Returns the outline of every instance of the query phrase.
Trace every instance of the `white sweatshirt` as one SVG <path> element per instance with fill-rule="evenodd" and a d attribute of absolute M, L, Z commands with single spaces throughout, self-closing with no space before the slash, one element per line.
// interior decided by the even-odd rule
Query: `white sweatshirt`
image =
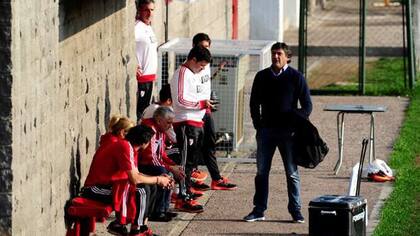
<path fill-rule="evenodd" d="M 146 24 L 139 20 L 136 21 L 135 30 L 136 52 L 136 56 L 138 61 L 138 64 L 143 73 L 142 75 L 137 77 L 138 82 L 143 83 L 147 82 L 154 81 L 156 77 L 158 61 L 157 50 L 158 43 L 155 35 L 151 26 Z"/>
<path fill-rule="evenodd" d="M 202 82 L 200 74 L 195 74 L 188 68 L 184 65 L 181 65 L 175 72 L 171 81 L 171 91 L 173 102 L 173 107 L 175 114 L 175 123 L 186 123 L 191 126 L 202 127 L 203 123 L 202 119 L 203 119 L 205 112 L 205 105 L 206 107 L 204 96 L 204 86 Z"/>

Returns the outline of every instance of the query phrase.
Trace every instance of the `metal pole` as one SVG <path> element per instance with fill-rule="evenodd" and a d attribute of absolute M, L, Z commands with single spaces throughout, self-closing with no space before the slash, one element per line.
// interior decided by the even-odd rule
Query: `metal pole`
<path fill-rule="evenodd" d="M 169 15 L 169 1 L 167 0 L 164 2 L 166 3 L 165 6 L 165 25 L 164 23 L 165 29 L 165 43 L 168 42 L 168 31 L 169 25 L 168 21 Z"/>
<path fill-rule="evenodd" d="M 306 27 L 306 23 L 305 25 L 306 20 L 307 0 L 301 0 L 300 2 L 299 23 L 299 40 L 298 61 L 298 70 L 302 72 L 305 76 L 306 78 L 305 69 L 306 65 L 305 60 L 306 55 L 305 50 Z"/>
<path fill-rule="evenodd" d="M 413 33 L 412 24 L 412 17 L 411 4 L 411 0 L 406 0 L 406 15 L 407 35 L 407 40 L 408 60 L 408 67 L 409 89 L 413 89 L 415 85 L 416 74 L 415 67 L 414 50 L 413 39 L 412 31 Z"/>
<path fill-rule="evenodd" d="M 366 0 L 360 0 L 359 27 L 359 94 L 364 95 L 365 93 L 365 59 L 366 55 L 365 44 L 365 31 L 366 21 L 365 23 L 366 15 Z"/>
<path fill-rule="evenodd" d="M 403 40 L 403 66 L 404 72 L 403 70 L 404 83 L 404 87 L 406 90 L 407 86 L 407 55 L 406 38 L 406 32 L 405 11 L 405 3 L 401 4 L 402 12 L 402 22 Z"/>

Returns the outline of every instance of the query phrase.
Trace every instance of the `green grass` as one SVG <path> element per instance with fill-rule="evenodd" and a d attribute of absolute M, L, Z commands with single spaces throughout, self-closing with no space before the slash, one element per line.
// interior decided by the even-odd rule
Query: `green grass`
<path fill-rule="evenodd" d="M 380 59 L 366 63 L 366 69 L 367 67 L 366 73 L 365 94 L 368 95 L 379 96 L 388 95 L 392 96 L 399 95 L 407 95 L 411 92 L 407 89 L 404 84 L 404 71 L 403 60 L 400 58 L 380 58 Z M 345 85 L 329 85 L 321 89 L 322 90 L 327 92 L 330 91 L 335 91 L 336 94 L 345 94 L 354 93 L 358 91 L 358 81 L 356 77 L 350 79 L 351 84 Z"/>
<path fill-rule="evenodd" d="M 393 192 L 387 200 L 381 213 L 380 222 L 374 232 L 374 236 L 411 235 L 420 235 L 420 86 L 417 86 L 412 95 L 410 103 L 400 135 L 395 144 L 394 149 L 391 155 L 390 166 L 397 171 L 398 175 L 395 183 Z"/>

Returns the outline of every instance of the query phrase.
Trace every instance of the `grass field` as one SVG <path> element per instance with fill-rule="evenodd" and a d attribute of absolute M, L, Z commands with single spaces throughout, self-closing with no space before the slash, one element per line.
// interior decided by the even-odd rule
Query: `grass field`
<path fill-rule="evenodd" d="M 381 58 L 374 61 L 367 62 L 366 67 L 367 68 L 366 72 L 365 95 L 381 96 L 386 95 L 392 96 L 403 95 L 407 95 L 410 93 L 405 84 L 403 69 L 403 60 L 399 58 Z M 354 77 L 349 79 L 349 83 L 345 84 L 338 85 L 334 84 L 324 87 L 320 90 L 327 91 L 337 91 L 338 94 L 354 93 L 358 91 L 358 83 L 357 78 Z"/>
<path fill-rule="evenodd" d="M 420 86 L 417 86 L 411 97 L 410 105 L 399 137 L 394 145 L 394 149 L 391 155 L 390 164 L 391 168 L 397 170 L 398 175 L 394 186 L 394 190 L 386 202 L 384 207 L 381 212 L 380 222 L 374 232 L 374 236 L 409 235 L 420 235 Z"/>

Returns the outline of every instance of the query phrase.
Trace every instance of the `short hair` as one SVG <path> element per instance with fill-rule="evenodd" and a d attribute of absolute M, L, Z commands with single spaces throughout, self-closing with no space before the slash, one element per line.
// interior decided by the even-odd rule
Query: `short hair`
<path fill-rule="evenodd" d="M 155 1 L 153 0 L 137 0 L 135 1 L 136 7 L 136 9 L 139 10 L 140 6 L 145 5 L 147 5 L 151 3 L 155 3 Z"/>
<path fill-rule="evenodd" d="M 125 139 L 133 145 L 138 146 L 148 143 L 151 139 L 155 133 L 152 128 L 149 127 L 145 125 L 137 125 L 130 129 L 125 137 Z"/>
<path fill-rule="evenodd" d="M 169 118 L 174 118 L 175 116 L 175 114 L 171 108 L 166 106 L 160 106 L 154 111 L 153 115 L 153 119 L 156 120 L 158 118 L 168 119 Z"/>
<path fill-rule="evenodd" d="M 282 42 L 277 42 L 273 44 L 271 48 L 271 51 L 275 50 L 282 49 L 286 55 L 288 59 L 288 61 L 286 62 L 290 63 L 291 61 L 292 56 L 292 52 L 288 45 L 286 43 Z"/>
<path fill-rule="evenodd" d="M 197 33 L 193 38 L 192 40 L 193 44 L 193 46 L 197 46 L 200 42 L 204 41 L 208 41 L 209 43 L 210 44 L 211 44 L 211 40 L 209 36 L 205 33 Z"/>
<path fill-rule="evenodd" d="M 209 50 L 201 46 L 197 45 L 192 48 L 189 53 L 187 59 L 190 60 L 194 58 L 196 58 L 197 61 L 202 61 L 211 62 L 212 56 L 211 58 L 211 54 Z"/>
<path fill-rule="evenodd" d="M 159 92 L 159 98 L 160 102 L 165 102 L 169 100 L 170 99 L 172 99 L 171 96 L 170 84 L 165 84 L 165 86 L 164 84 Z"/>
<path fill-rule="evenodd" d="M 121 115 L 113 115 L 110 120 L 109 123 L 108 128 L 108 132 L 110 132 L 115 135 L 116 135 L 122 130 L 128 132 L 129 129 L 133 127 L 135 123 L 131 120 L 128 118 Z"/>

